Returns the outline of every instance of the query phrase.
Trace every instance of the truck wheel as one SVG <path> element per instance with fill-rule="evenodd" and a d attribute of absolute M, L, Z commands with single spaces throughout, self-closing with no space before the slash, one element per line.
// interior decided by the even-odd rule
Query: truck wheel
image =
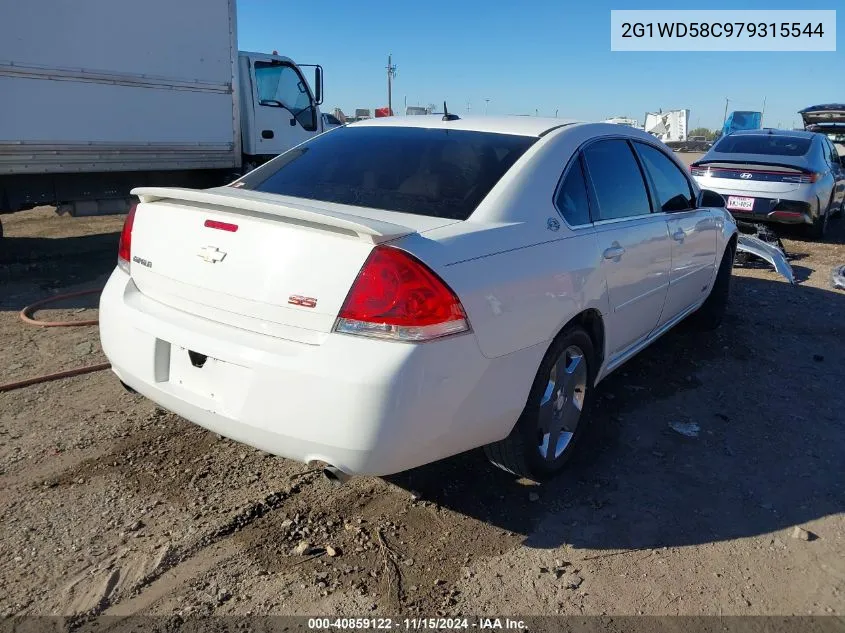
<path fill-rule="evenodd" d="M 544 480 L 558 473 L 570 458 L 587 425 L 595 375 L 597 369 L 593 344 L 588 334 L 581 328 L 575 327 L 563 331 L 547 351 L 534 380 L 525 409 L 508 437 L 483 447 L 488 458 L 496 466 L 515 475 L 538 481 Z"/>
<path fill-rule="evenodd" d="M 689 319 L 690 324 L 696 329 L 703 331 L 709 331 L 718 328 L 723 318 L 729 299 L 732 269 L 735 256 L 735 246 L 729 245 L 724 254 L 713 286 L 709 295 L 702 305 Z"/>

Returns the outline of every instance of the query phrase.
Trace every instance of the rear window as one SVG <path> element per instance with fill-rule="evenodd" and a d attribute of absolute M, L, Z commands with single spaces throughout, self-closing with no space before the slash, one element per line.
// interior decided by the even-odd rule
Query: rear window
<path fill-rule="evenodd" d="M 759 135 L 730 135 L 723 138 L 713 148 L 716 152 L 725 153 L 772 155 L 789 156 L 804 156 L 808 151 L 811 144 L 811 138 L 777 135 L 761 134 Z"/>
<path fill-rule="evenodd" d="M 240 188 L 327 202 L 381 209 L 437 217 L 465 220 L 512 165 L 538 139 L 530 137 L 481 132 L 403 127 L 345 127 L 320 136 L 284 154 L 244 177 L 239 183 Z"/>

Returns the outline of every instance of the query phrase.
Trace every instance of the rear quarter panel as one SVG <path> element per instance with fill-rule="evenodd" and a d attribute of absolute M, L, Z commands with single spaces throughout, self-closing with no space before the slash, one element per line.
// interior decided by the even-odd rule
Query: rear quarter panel
<path fill-rule="evenodd" d="M 606 315 L 608 306 L 606 285 L 599 266 L 601 255 L 594 230 L 590 228 L 573 230 L 568 227 L 554 205 L 553 199 L 558 182 L 568 162 L 581 143 L 595 135 L 595 126 L 576 126 L 565 134 L 553 134 L 538 141 L 502 179 L 467 221 L 404 238 L 399 244 L 428 262 L 457 293 L 463 304 L 483 354 L 489 358 L 496 358 L 535 346 L 540 350 L 540 357 L 565 324 L 584 310 L 595 309 Z M 618 126 L 606 125 L 607 133 L 618 133 Z"/>

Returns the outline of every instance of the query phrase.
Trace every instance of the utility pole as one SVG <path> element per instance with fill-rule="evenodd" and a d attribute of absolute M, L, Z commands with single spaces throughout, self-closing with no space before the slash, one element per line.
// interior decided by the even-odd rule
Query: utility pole
<path fill-rule="evenodd" d="M 485 107 L 484 114 L 487 115 L 487 112 L 489 103 L 491 100 L 490 98 L 486 98 L 484 99 L 485 103 Z"/>
<path fill-rule="evenodd" d="M 396 74 L 397 67 L 392 64 L 392 54 L 389 54 L 388 59 L 388 63 L 386 68 L 387 72 L 388 94 L 388 111 L 389 115 L 393 115 L 392 108 L 392 80 L 395 78 Z"/>
<path fill-rule="evenodd" d="M 730 100 L 727 96 L 726 98 L 726 102 L 724 115 L 723 122 L 723 129 L 725 124 L 727 119 L 728 105 Z"/>
<path fill-rule="evenodd" d="M 764 97 L 763 104 L 761 112 L 761 127 L 763 127 L 763 122 L 766 106 L 766 97 Z"/>
<path fill-rule="evenodd" d="M 466 106 L 466 110 L 468 114 L 470 113 L 471 109 L 471 102 L 472 101 L 468 100 Z"/>
<path fill-rule="evenodd" d="M 558 118 L 558 115 L 559 109 L 556 109 L 555 112 L 555 118 Z"/>

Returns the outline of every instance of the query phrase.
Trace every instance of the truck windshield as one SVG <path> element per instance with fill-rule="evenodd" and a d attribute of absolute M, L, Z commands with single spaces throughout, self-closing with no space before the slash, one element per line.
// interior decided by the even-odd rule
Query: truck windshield
<path fill-rule="evenodd" d="M 309 108 L 311 104 L 310 94 L 304 80 L 294 67 L 280 63 L 255 61 L 255 73 L 259 105 L 283 105 L 295 116 Z"/>
<path fill-rule="evenodd" d="M 538 139 L 531 137 L 472 131 L 390 126 L 343 127 L 319 136 L 285 153 L 238 181 L 239 188 L 341 204 L 381 209 L 437 217 L 465 220 L 513 164 Z"/>

